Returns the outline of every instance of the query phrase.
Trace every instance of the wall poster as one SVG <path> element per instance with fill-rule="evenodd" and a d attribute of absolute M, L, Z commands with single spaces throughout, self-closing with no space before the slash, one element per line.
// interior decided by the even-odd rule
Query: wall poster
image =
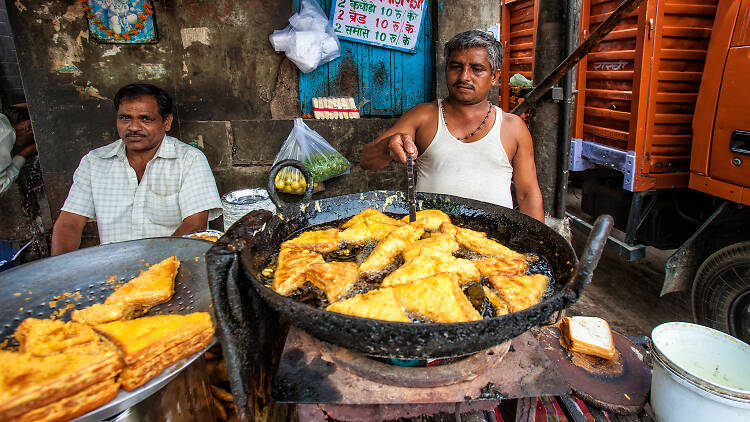
<path fill-rule="evenodd" d="M 89 31 L 94 40 L 101 43 L 154 43 L 158 41 L 154 16 L 153 4 L 152 0 L 77 0 L 84 4 L 83 9 L 88 22 Z"/>
<path fill-rule="evenodd" d="M 343 39 L 370 44 L 415 53 L 418 38 L 426 7 L 427 0 L 334 0 L 331 15 L 331 24 L 337 36 Z"/>

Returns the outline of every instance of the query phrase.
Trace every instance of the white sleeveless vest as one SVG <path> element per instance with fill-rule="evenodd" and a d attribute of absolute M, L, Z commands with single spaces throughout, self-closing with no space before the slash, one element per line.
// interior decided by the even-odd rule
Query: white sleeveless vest
<path fill-rule="evenodd" d="M 438 99 L 438 127 L 435 136 L 426 150 L 416 160 L 417 181 L 416 190 L 422 192 L 446 194 L 488 202 L 511 208 L 513 204 L 510 188 L 513 170 L 500 139 L 500 129 L 503 118 L 503 111 L 495 105 L 496 117 L 493 126 L 485 137 L 470 143 L 463 143 L 449 133 L 441 112 L 442 100 Z"/>

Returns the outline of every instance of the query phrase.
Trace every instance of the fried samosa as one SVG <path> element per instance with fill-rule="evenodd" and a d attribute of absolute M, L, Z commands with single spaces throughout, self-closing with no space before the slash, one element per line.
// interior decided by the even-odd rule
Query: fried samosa
<path fill-rule="evenodd" d="M 504 257 L 491 257 L 472 261 L 483 277 L 488 277 L 494 275 L 502 275 L 511 276 L 522 275 L 526 272 L 527 266 L 527 261 L 524 259 L 519 259 Z"/>
<path fill-rule="evenodd" d="M 151 308 L 124 303 L 117 304 L 95 304 L 80 310 L 74 310 L 71 314 L 71 319 L 76 322 L 91 325 L 97 325 L 115 321 L 132 319 L 144 314 Z"/>
<path fill-rule="evenodd" d="M 99 337 L 93 329 L 87 325 L 71 322 L 64 322 L 59 320 L 27 318 L 17 328 L 14 335 L 19 344 L 19 351 L 30 353 L 37 356 L 48 356 L 63 352 L 72 347 L 98 341 Z"/>
<path fill-rule="evenodd" d="M 274 273 L 274 279 L 272 284 L 273 290 L 282 295 L 287 296 L 291 294 L 306 282 L 305 275 L 305 271 L 309 265 L 316 263 L 323 263 L 325 262 L 321 254 L 302 249 L 283 247 L 279 253 L 277 267 Z"/>
<path fill-rule="evenodd" d="M 450 223 L 450 217 L 442 211 L 434 209 L 429 209 L 427 210 L 423 210 L 417 211 L 415 221 L 419 221 L 423 223 L 425 230 L 430 232 L 434 232 L 439 230 L 442 223 Z M 409 222 L 409 215 L 405 215 L 401 220 L 402 222 L 407 223 Z"/>
<path fill-rule="evenodd" d="M 291 247 L 308 250 L 313 252 L 324 253 L 334 252 L 340 248 L 338 236 L 339 230 L 335 228 L 330 229 L 303 232 L 295 238 L 282 243 L 281 247 Z"/>
<path fill-rule="evenodd" d="M 454 257 L 448 254 L 440 255 L 420 255 L 407 262 L 391 273 L 383 279 L 382 286 L 387 287 L 398 285 L 411 282 L 440 273 L 451 273 L 456 275 L 461 284 L 465 284 L 474 281 L 479 281 L 481 277 L 479 271 L 470 260 Z"/>
<path fill-rule="evenodd" d="M 421 315 L 435 322 L 446 323 L 461 322 L 481 320 L 481 316 L 472 305 L 459 286 L 457 275 L 446 273 L 441 273 L 417 281 L 393 287 L 397 300 L 406 311 Z"/>
<path fill-rule="evenodd" d="M 333 303 L 326 308 L 329 311 L 335 312 L 348 315 L 381 320 L 401 322 L 411 322 L 411 321 L 396 298 L 393 288 L 382 288 L 362 294 L 359 294 L 351 298 Z"/>
<path fill-rule="evenodd" d="M 396 219 L 390 217 L 378 210 L 370 208 L 367 208 L 351 218 L 340 226 L 341 229 L 346 229 L 361 221 L 366 220 L 371 220 L 378 221 L 394 226 L 402 226 L 406 224 Z"/>
<path fill-rule="evenodd" d="M 305 272 L 305 279 L 324 292 L 329 302 L 332 303 L 336 301 L 350 289 L 358 279 L 358 265 L 353 262 L 329 262 L 325 263 L 316 263 L 308 266 Z"/>
<path fill-rule="evenodd" d="M 497 292 L 499 297 L 503 299 L 509 306 L 512 312 L 516 312 L 525 309 L 534 305 L 540 301 L 543 294 L 547 287 L 548 277 L 542 274 L 536 274 L 532 275 L 512 276 L 494 275 L 489 277 L 490 282 Z"/>
<path fill-rule="evenodd" d="M 439 233 L 424 239 L 417 240 L 406 248 L 402 253 L 405 262 L 407 262 L 419 255 L 450 255 L 459 249 L 459 243 L 450 235 Z"/>
<path fill-rule="evenodd" d="M 152 266 L 130 281 L 120 287 L 105 300 L 105 304 L 128 304 L 145 307 L 149 307 L 164 303 L 170 300 L 174 292 L 174 282 L 180 263 L 176 256 L 172 256 Z"/>
<path fill-rule="evenodd" d="M 514 251 L 496 241 L 486 238 L 486 234 L 472 230 L 455 226 L 451 224 L 442 224 L 440 230 L 444 233 L 454 234 L 455 238 L 462 247 L 483 255 L 501 257 L 505 257 L 513 259 L 525 259 L 524 255 Z"/>
<path fill-rule="evenodd" d="M 389 233 L 386 238 L 379 242 L 366 260 L 360 265 L 359 269 L 360 273 L 370 274 L 380 272 L 390 264 L 400 254 L 410 245 L 421 237 L 424 232 L 421 223 L 417 222 L 417 224 L 401 226 Z"/>
<path fill-rule="evenodd" d="M 338 232 L 338 240 L 347 244 L 360 245 L 372 241 L 379 241 L 383 239 L 390 233 L 399 226 L 391 224 L 375 219 L 364 219 L 354 223 L 345 230 Z"/>

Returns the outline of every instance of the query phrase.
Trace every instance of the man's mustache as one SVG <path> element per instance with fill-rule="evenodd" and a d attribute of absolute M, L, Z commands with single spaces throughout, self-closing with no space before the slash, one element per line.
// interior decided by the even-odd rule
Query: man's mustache
<path fill-rule="evenodd" d="M 145 134 L 141 132 L 128 132 L 127 134 L 126 132 L 126 137 L 134 136 L 138 136 L 143 137 L 145 136 Z"/>
<path fill-rule="evenodd" d="M 474 86 L 470 84 L 458 82 L 454 84 L 454 87 L 463 87 L 471 89 L 474 89 Z"/>

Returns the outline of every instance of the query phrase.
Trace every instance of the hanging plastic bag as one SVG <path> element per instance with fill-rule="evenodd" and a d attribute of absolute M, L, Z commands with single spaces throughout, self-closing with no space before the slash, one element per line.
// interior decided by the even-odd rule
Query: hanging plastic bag
<path fill-rule="evenodd" d="M 302 162 L 312 175 L 313 180 L 316 184 L 337 176 L 349 173 L 350 165 L 349 161 L 337 151 L 319 134 L 307 126 L 301 118 L 296 118 L 292 130 L 282 146 L 274 161 L 274 165 L 283 159 L 294 159 Z M 292 167 L 285 167 L 278 172 L 274 181 L 277 189 L 282 192 L 296 194 L 303 194 L 307 187 L 307 183 L 300 171 Z"/>
<path fill-rule="evenodd" d="M 303 0 L 300 12 L 295 14 L 289 19 L 290 25 L 282 30 L 276 30 L 268 37 L 276 52 L 284 51 L 289 59 L 304 73 L 309 73 L 320 65 L 328 62 L 340 56 L 340 45 L 337 37 L 333 31 L 323 10 L 314 0 Z"/>

